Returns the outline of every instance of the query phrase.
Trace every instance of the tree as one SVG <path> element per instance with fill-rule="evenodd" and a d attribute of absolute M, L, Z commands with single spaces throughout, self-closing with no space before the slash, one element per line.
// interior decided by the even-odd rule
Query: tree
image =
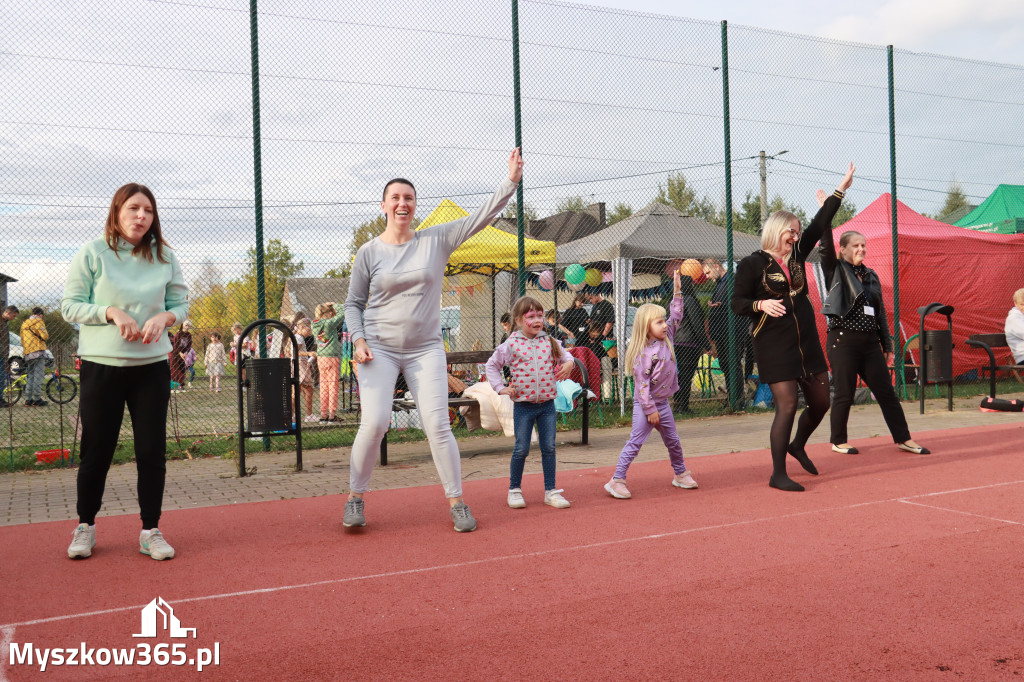
<path fill-rule="evenodd" d="M 517 220 L 518 208 L 516 200 L 512 199 L 507 205 L 505 210 L 501 213 L 502 217 L 514 222 Z M 538 212 L 532 207 L 524 203 L 524 219 L 527 224 L 530 222 L 539 218 Z"/>
<path fill-rule="evenodd" d="M 607 223 L 610 225 L 631 216 L 633 213 L 633 209 L 628 205 L 621 202 L 615 205 L 615 206 L 607 217 Z"/>
<path fill-rule="evenodd" d="M 383 214 L 361 224 L 354 230 L 351 251 L 352 258 L 361 246 L 383 232 L 386 226 L 386 218 Z"/>
<path fill-rule="evenodd" d="M 190 301 L 189 310 L 189 318 L 197 332 L 204 337 L 211 331 L 218 331 L 224 334 L 228 333 L 231 325 L 235 320 L 229 315 L 229 304 L 227 290 L 223 284 L 218 283 L 208 286 L 205 292 L 195 297 Z"/>
<path fill-rule="evenodd" d="M 687 215 L 693 215 L 692 207 L 696 199 L 696 192 L 688 186 L 684 174 L 680 173 L 668 175 L 666 188 L 659 184 L 656 199 L 660 203 L 668 205 Z"/>
<path fill-rule="evenodd" d="M 737 231 L 755 235 L 759 234 L 762 226 L 759 196 L 748 190 L 739 212 L 734 212 L 733 228 Z M 767 206 L 767 212 L 769 216 L 774 212 L 780 210 L 787 210 L 795 214 L 802 223 L 806 222 L 806 212 L 801 208 L 794 205 L 785 206 L 781 196 L 776 195 Z"/>
<path fill-rule="evenodd" d="M 958 211 L 960 211 L 968 206 L 967 198 L 959 184 L 954 181 L 950 186 L 944 203 L 942 207 L 936 215 L 936 219 L 942 219 Z"/>
<path fill-rule="evenodd" d="M 214 264 L 209 261 L 205 261 L 200 266 L 199 271 L 192 281 L 192 285 L 189 290 L 193 292 L 205 291 L 216 285 L 222 284 L 222 278 L 220 272 Z"/>
<path fill-rule="evenodd" d="M 854 203 L 847 198 L 844 198 L 833 220 L 833 225 L 840 226 L 850 221 L 857 213 L 857 208 Z"/>
<path fill-rule="evenodd" d="M 278 239 L 270 239 L 266 246 L 264 254 L 264 278 L 266 309 L 267 316 L 276 320 L 280 315 L 283 293 L 286 280 L 301 273 L 305 264 L 301 261 L 296 262 L 288 246 Z M 249 269 L 241 278 L 241 285 L 250 292 L 251 300 L 255 303 L 257 298 L 256 277 L 256 252 L 254 247 L 247 250 L 247 259 L 250 264 Z"/>
<path fill-rule="evenodd" d="M 586 210 L 587 206 L 583 197 L 577 195 L 577 196 L 565 198 L 559 201 L 556 207 L 555 213 L 570 212 L 582 212 Z"/>
<path fill-rule="evenodd" d="M 348 265 L 337 268 L 333 268 L 327 271 L 323 275 L 324 278 L 345 278 L 351 276 L 351 269 Z"/>
<path fill-rule="evenodd" d="M 709 222 L 715 223 L 720 217 L 721 212 L 710 198 L 706 197 L 698 198 L 695 190 L 688 186 L 685 176 L 681 173 L 669 174 L 665 188 L 659 184 L 656 200 L 672 207 L 684 214 L 700 218 Z"/>

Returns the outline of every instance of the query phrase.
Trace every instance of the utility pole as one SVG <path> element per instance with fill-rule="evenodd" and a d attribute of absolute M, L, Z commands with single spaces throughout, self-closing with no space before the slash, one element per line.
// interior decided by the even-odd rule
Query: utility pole
<path fill-rule="evenodd" d="M 784 150 L 768 156 L 762 149 L 759 154 L 760 180 L 760 203 L 761 225 L 763 225 L 767 219 L 767 188 L 766 183 L 767 179 L 766 172 L 766 159 L 770 158 L 773 159 L 786 153 L 789 150 Z"/>

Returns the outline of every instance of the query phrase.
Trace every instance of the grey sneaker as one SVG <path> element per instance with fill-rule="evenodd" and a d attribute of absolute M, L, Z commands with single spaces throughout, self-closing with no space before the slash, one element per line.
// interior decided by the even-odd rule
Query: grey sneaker
<path fill-rule="evenodd" d="M 364 500 L 361 498 L 351 498 L 345 503 L 343 522 L 343 526 L 347 528 L 357 526 L 361 527 L 366 525 L 364 514 Z"/>
<path fill-rule="evenodd" d="M 76 528 L 73 533 L 73 539 L 68 549 L 68 557 L 74 559 L 83 558 L 87 558 L 91 556 L 91 551 L 95 544 L 95 528 L 83 523 Z"/>
<path fill-rule="evenodd" d="M 450 508 L 450 513 L 454 526 L 454 530 L 458 532 L 469 532 L 474 531 L 477 527 L 477 523 L 471 512 L 469 506 L 462 502 L 459 502 Z"/>
<path fill-rule="evenodd" d="M 154 528 L 150 531 L 143 530 L 140 534 L 140 553 L 147 555 L 156 560 L 172 559 L 175 555 L 175 551 L 167 542 L 159 529 Z"/>

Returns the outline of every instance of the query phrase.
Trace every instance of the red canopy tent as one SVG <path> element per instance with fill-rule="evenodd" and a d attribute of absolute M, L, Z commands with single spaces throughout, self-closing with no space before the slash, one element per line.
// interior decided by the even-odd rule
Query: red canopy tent
<path fill-rule="evenodd" d="M 1014 235 L 975 232 L 933 220 L 917 213 L 897 200 L 900 312 L 903 341 L 920 330 L 920 318 L 916 309 L 934 301 L 956 307 L 952 317 L 954 346 L 953 369 L 957 376 L 986 364 L 984 352 L 966 346 L 965 339 L 972 334 L 1002 332 L 1007 313 L 1013 305 L 1012 293 L 1024 285 L 1024 234 Z M 891 326 L 893 311 L 891 195 L 886 192 L 845 224 L 833 230 L 836 248 L 842 231 L 855 230 L 865 235 L 867 248 L 866 264 L 878 273 Z M 933 314 L 926 318 L 926 329 L 946 328 L 946 316 Z M 811 286 L 811 299 L 817 310 L 821 308 L 820 292 Z M 824 289 L 820 268 L 815 266 L 812 270 L 819 288 Z M 819 334 L 824 348 L 825 319 L 819 314 Z"/>

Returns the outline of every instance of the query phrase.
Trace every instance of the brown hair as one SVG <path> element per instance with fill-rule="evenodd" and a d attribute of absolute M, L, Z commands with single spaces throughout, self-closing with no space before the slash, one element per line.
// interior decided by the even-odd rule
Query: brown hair
<path fill-rule="evenodd" d="M 147 197 L 151 203 L 153 211 L 153 219 L 149 230 L 143 237 L 139 244 L 132 249 L 132 255 L 140 255 L 148 261 L 153 263 L 153 241 L 156 246 L 156 259 L 163 264 L 168 262 L 163 253 L 163 247 L 170 247 L 162 235 L 155 197 L 150 189 L 142 184 L 130 183 L 119 188 L 115 193 L 112 199 L 105 226 L 105 241 L 112 250 L 117 251 L 117 243 L 121 236 L 119 229 L 119 213 L 124 204 L 133 196 L 140 193 Z"/>
<path fill-rule="evenodd" d="M 515 327 L 519 326 L 518 322 L 527 312 L 534 311 L 545 313 L 543 305 L 535 298 L 528 296 L 522 296 L 514 304 L 512 308 L 512 317 L 515 322 Z M 551 346 L 551 354 L 552 362 L 557 364 L 561 353 L 559 343 L 554 337 L 549 335 L 549 339 Z"/>
<path fill-rule="evenodd" d="M 859 236 L 863 238 L 865 236 L 861 233 L 853 230 L 850 230 L 843 233 L 840 238 L 839 243 L 840 248 L 844 248 L 848 245 L 850 240 L 855 236 Z"/>

